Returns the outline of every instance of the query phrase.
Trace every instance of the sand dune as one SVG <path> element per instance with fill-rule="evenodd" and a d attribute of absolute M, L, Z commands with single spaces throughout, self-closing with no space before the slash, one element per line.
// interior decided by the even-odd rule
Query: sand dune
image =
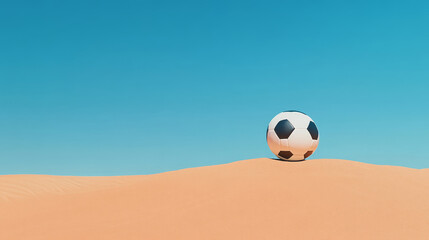
<path fill-rule="evenodd" d="M 265 158 L 234 162 L 229 164 L 181 170 L 152 175 L 108 177 L 72 177 L 37 175 L 10 175 L 0 176 L 0 240 L 27 239 L 31 240 L 110 239 L 256 239 L 360 239 L 429 239 L 429 169 L 420 170 L 401 167 L 381 166 L 343 160 L 322 159 L 299 162 L 284 162 Z"/>

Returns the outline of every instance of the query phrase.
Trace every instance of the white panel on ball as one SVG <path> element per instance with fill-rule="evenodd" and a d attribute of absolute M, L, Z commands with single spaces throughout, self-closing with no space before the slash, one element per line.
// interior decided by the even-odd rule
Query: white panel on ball
<path fill-rule="evenodd" d="M 317 148 L 319 141 L 320 140 L 313 140 L 312 143 L 311 148 L 310 146 L 310 151 L 313 151 L 314 152 Z"/>
<path fill-rule="evenodd" d="M 288 139 L 280 139 L 280 150 L 283 151 L 289 151 L 289 148 Z"/>
<path fill-rule="evenodd" d="M 298 155 L 294 154 L 293 156 L 288 159 L 289 160 L 296 160 L 294 161 L 299 160 L 304 160 L 304 156 L 302 155 Z"/>
<path fill-rule="evenodd" d="M 276 154 L 280 151 L 281 145 L 280 140 L 276 134 L 273 130 L 269 130 L 267 134 L 267 142 L 270 149 L 274 154 Z"/>
<path fill-rule="evenodd" d="M 307 129 L 295 129 L 289 138 L 289 148 L 291 152 L 295 155 L 296 154 L 304 155 L 307 151 L 309 151 L 311 146 L 312 146 L 313 141 L 310 134 Z"/>
<path fill-rule="evenodd" d="M 308 116 L 302 113 L 298 112 L 283 112 L 285 113 L 285 117 L 289 120 L 296 129 L 299 128 L 303 129 L 304 128 L 306 129 L 312 119 Z"/>

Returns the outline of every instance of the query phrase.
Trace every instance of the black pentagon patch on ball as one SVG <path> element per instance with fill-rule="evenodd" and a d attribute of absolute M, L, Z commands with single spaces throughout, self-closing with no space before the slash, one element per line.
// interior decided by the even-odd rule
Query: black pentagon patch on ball
<path fill-rule="evenodd" d="M 288 158 L 292 157 L 293 153 L 289 151 L 280 151 L 278 155 L 286 159 L 290 159 Z"/>
<path fill-rule="evenodd" d="M 312 121 L 310 121 L 309 126 L 308 125 L 307 129 L 309 132 L 313 140 L 317 140 L 318 138 L 318 130 L 314 122 Z"/>
<path fill-rule="evenodd" d="M 304 154 L 304 158 L 306 158 L 310 156 L 313 152 L 314 151 L 308 151 Z"/>
<path fill-rule="evenodd" d="M 291 134 L 295 128 L 294 129 L 293 125 L 286 119 L 279 121 L 275 127 L 274 130 L 279 138 L 282 139 L 287 139 Z"/>

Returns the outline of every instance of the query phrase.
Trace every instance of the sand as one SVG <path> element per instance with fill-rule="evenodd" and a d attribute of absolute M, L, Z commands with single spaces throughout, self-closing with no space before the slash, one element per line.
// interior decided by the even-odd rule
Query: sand
<path fill-rule="evenodd" d="M 235 162 L 228 164 L 180 170 L 153 175 L 106 177 L 80 177 L 33 175 L 0 175 L 0 239 L 9 240 L 21 239 L 48 240 L 124 239 L 128 240 L 177 239 L 339 239 L 389 239 L 429 239 L 429 169 L 420 170 L 402 167 L 374 165 L 345 160 L 321 159 L 298 162 L 286 162 L 263 158 Z"/>

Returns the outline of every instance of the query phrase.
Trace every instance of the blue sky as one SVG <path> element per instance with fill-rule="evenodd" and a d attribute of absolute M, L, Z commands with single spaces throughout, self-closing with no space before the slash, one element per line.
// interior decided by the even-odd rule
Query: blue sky
<path fill-rule="evenodd" d="M 251 158 L 274 157 L 265 143 L 265 129 L 272 117 L 283 110 L 296 109 L 305 112 L 315 120 L 321 135 L 319 147 L 311 158 L 337 158 L 378 164 L 397 165 L 418 168 L 429 168 L 426 150 L 429 144 L 428 111 L 429 65 L 429 3 L 424 1 L 124 1 L 0 1 L 0 174 L 113 175 L 148 174 L 191 167 L 225 163 Z"/>

